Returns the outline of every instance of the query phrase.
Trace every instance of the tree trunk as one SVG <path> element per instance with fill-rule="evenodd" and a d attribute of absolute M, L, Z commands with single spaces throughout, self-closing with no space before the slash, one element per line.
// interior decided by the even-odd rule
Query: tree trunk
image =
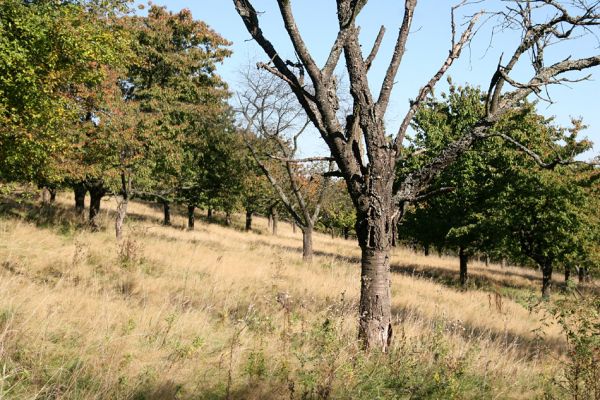
<path fill-rule="evenodd" d="M 392 230 L 391 245 L 392 247 L 396 247 L 397 245 L 397 222 L 396 220 L 393 224 L 392 222 Z"/>
<path fill-rule="evenodd" d="M 232 224 L 232 219 L 231 214 L 230 212 L 226 212 L 225 219 L 226 226 L 231 226 Z"/>
<path fill-rule="evenodd" d="M 312 226 L 302 227 L 303 241 L 303 262 L 308 263 L 312 263 L 313 259 L 313 245 L 312 238 L 313 228 Z"/>
<path fill-rule="evenodd" d="M 390 268 L 390 259 L 389 255 L 393 220 L 390 215 L 393 208 L 391 198 L 385 195 L 391 192 L 392 175 L 390 172 L 389 192 L 379 187 L 375 193 L 379 196 L 371 196 L 368 200 L 370 205 L 366 209 L 357 210 L 356 231 L 362 255 L 361 260 L 361 287 L 359 313 L 359 339 L 365 348 L 377 349 L 386 353 L 392 341 L 391 308 Z M 383 182 L 374 181 L 375 185 L 383 184 Z"/>
<path fill-rule="evenodd" d="M 277 236 L 278 226 L 278 213 L 276 209 L 272 209 L 271 213 L 272 219 L 272 234 L 275 236 Z"/>
<path fill-rule="evenodd" d="M 360 305 L 359 328 L 359 337 L 367 348 L 378 348 L 386 352 L 391 342 L 392 335 L 391 316 L 391 302 L 389 254 L 387 250 L 379 250 L 368 248 L 362 248 L 361 271 L 361 288 Z"/>
<path fill-rule="evenodd" d="M 270 210 L 268 217 L 268 228 L 271 228 L 272 227 L 273 219 L 272 210 Z"/>
<path fill-rule="evenodd" d="M 121 187 L 120 196 L 117 197 L 117 213 L 115 221 L 115 231 L 117 240 L 120 240 L 122 237 L 123 226 L 127 211 L 129 196 L 131 185 L 130 181 L 125 173 L 126 172 L 121 172 Z"/>
<path fill-rule="evenodd" d="M 46 187 L 42 187 L 41 194 L 41 201 L 42 205 L 46 205 L 50 204 L 51 198 L 50 190 Z"/>
<path fill-rule="evenodd" d="M 331 238 L 334 239 L 335 239 L 335 231 L 333 227 L 331 227 Z"/>
<path fill-rule="evenodd" d="M 209 207 L 207 211 L 207 219 L 210 221 L 212 221 L 213 217 L 213 209 Z"/>
<path fill-rule="evenodd" d="M 251 210 L 247 209 L 246 212 L 246 216 L 245 229 L 246 231 L 250 231 L 252 228 L 252 220 L 253 214 Z"/>
<path fill-rule="evenodd" d="M 459 250 L 460 275 L 460 284 L 462 288 L 466 288 L 467 287 L 468 279 L 468 269 L 467 271 L 468 263 L 468 256 L 465 251 L 463 247 L 460 247 Z"/>
<path fill-rule="evenodd" d="M 578 282 L 580 283 L 589 282 L 590 280 L 588 269 L 585 267 L 579 267 L 578 274 Z"/>
<path fill-rule="evenodd" d="M 56 201 L 57 189 L 53 187 L 52 187 L 48 189 L 49 191 L 50 197 L 49 199 L 50 203 L 54 203 Z"/>
<path fill-rule="evenodd" d="M 90 197 L 89 220 L 90 225 L 93 231 L 99 231 L 99 216 L 101 205 L 101 201 L 106 193 L 106 191 L 101 183 L 97 183 L 89 187 Z"/>
<path fill-rule="evenodd" d="M 75 210 L 78 216 L 83 217 L 85 208 L 85 200 L 87 189 L 84 183 L 80 182 L 73 185 L 74 196 L 75 200 Z"/>
<path fill-rule="evenodd" d="M 485 265 L 488 266 L 489 266 L 490 260 L 490 258 L 488 254 L 485 254 L 484 259 Z"/>
<path fill-rule="evenodd" d="M 188 230 L 194 230 L 195 224 L 195 206 L 193 205 L 188 205 Z"/>
<path fill-rule="evenodd" d="M 344 227 L 343 230 L 344 239 L 347 240 L 349 239 L 349 229 L 348 227 Z"/>
<path fill-rule="evenodd" d="M 293 220 L 291 223 L 293 233 L 295 234 L 296 232 L 296 224 Z"/>
<path fill-rule="evenodd" d="M 115 231 L 117 240 L 120 240 L 122 238 L 122 234 L 123 226 L 127 211 L 128 205 L 128 196 L 124 196 L 118 201 L 117 208 L 117 214 L 115 222 Z"/>
<path fill-rule="evenodd" d="M 424 247 L 424 254 L 425 256 L 429 256 L 430 254 L 430 246 L 429 244 L 425 244 Z"/>
<path fill-rule="evenodd" d="M 546 261 L 542 266 L 542 272 L 543 276 L 542 281 L 542 297 L 547 300 L 550 296 L 552 283 L 552 277 L 553 267 L 551 261 Z"/>
<path fill-rule="evenodd" d="M 571 268 L 570 266 L 566 266 L 563 268 L 565 268 L 564 272 L 565 282 L 566 284 L 570 279 L 571 272 Z"/>
<path fill-rule="evenodd" d="M 163 201 L 163 215 L 164 213 L 163 224 L 165 226 L 170 226 L 171 224 L 171 217 L 170 206 L 170 202 L 166 201 Z"/>

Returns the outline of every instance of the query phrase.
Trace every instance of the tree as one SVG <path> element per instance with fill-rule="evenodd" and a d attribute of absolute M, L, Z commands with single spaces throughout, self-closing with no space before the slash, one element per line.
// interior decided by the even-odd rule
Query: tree
<path fill-rule="evenodd" d="M 138 188 L 145 196 L 159 199 L 164 209 L 164 224 L 170 224 L 170 202 L 183 199 L 191 209 L 191 216 L 199 200 L 198 181 L 203 169 L 214 167 L 209 163 L 203 164 L 199 157 L 206 157 L 216 138 L 215 133 L 230 130 L 226 125 L 227 106 L 226 101 L 229 96 L 225 82 L 215 73 L 217 65 L 230 55 L 229 43 L 205 23 L 194 19 L 190 11 L 186 9 L 176 13 L 167 11 L 165 7 L 152 5 L 146 17 L 134 16 L 126 20 L 129 29 L 133 31 L 137 41 L 135 48 L 137 62 L 131 64 L 125 80 L 129 99 L 138 103 L 141 116 L 148 120 L 146 128 L 154 132 L 148 151 L 148 156 L 152 161 L 152 179 L 146 187 Z"/>
<path fill-rule="evenodd" d="M 86 112 L 89 105 L 101 100 L 102 92 L 99 88 L 110 68 L 124 63 L 128 54 L 129 36 L 117 25 L 118 17 L 127 10 L 126 4 L 119 0 L 102 2 L 88 1 L 72 2 L 7 0 L 0 3 L 0 108 L 0 178 L 7 180 L 34 181 L 43 186 L 55 186 L 63 183 L 65 172 L 70 173 L 77 169 L 70 158 L 74 132 L 71 128 Z"/>
<path fill-rule="evenodd" d="M 331 171 L 331 159 L 327 157 L 312 157 L 304 159 L 295 159 L 298 149 L 298 140 L 305 131 L 309 123 L 294 96 L 283 83 L 267 75 L 262 70 L 254 74 L 247 72 L 244 76 L 245 91 L 238 94 L 239 112 L 244 123 L 243 135 L 250 153 L 275 190 L 280 200 L 294 221 L 303 232 L 303 260 L 308 263 L 312 262 L 313 253 L 312 236 L 315 225 L 318 220 L 330 179 L 327 173 Z M 324 171 L 324 166 L 317 163 L 329 163 L 329 171 Z M 262 141 L 262 147 L 256 146 L 257 141 Z M 303 164 L 314 164 L 312 168 Z"/>
<path fill-rule="evenodd" d="M 233 0 L 236 9 L 251 36 L 266 53 L 270 63 L 259 65 L 285 81 L 328 146 L 339 169 L 337 174 L 344 179 L 356 210 L 356 230 L 362 253 L 361 294 L 359 316 L 359 336 L 365 346 L 386 351 L 392 339 L 389 257 L 392 229 L 406 204 L 425 194 L 431 181 L 477 141 L 487 137 L 489 128 L 506 113 L 518 106 L 531 94 L 540 94 L 544 85 L 560 82 L 564 72 L 583 70 L 600 64 L 600 55 L 577 59 L 570 57 L 549 65 L 545 60 L 544 48 L 556 42 L 578 37 L 579 33 L 593 28 L 600 21 L 599 4 L 573 0 L 568 8 L 555 1 L 515 1 L 513 6 L 496 14 L 503 26 L 523 31 L 520 42 L 510 54 L 508 64 L 499 63 L 488 89 L 485 115 L 463 136 L 447 144 L 431 162 L 406 175 L 402 181 L 394 185 L 396 164 L 404 158 L 403 144 L 409 124 L 421 104 L 473 36 L 478 14 L 469 20 L 459 38 L 453 34 L 451 48 L 437 73 L 423 87 L 412 102 L 395 137 L 388 137 L 384 119 L 397 72 L 403 57 L 417 0 L 406 0 L 404 17 L 399 32 L 391 61 L 378 94 L 373 94 L 369 85 L 368 71 L 376 55 L 384 33 L 383 27 L 369 55 L 363 57 L 356 19 L 368 0 L 337 0 L 339 31 L 323 69 L 318 67 L 299 31 L 294 18 L 290 0 L 277 0 L 286 31 L 299 62 L 286 61 L 262 32 L 257 12 L 249 0 Z M 343 122 L 338 117 L 337 81 L 334 71 L 343 52 L 354 106 Z M 511 77 L 518 60 L 532 60 L 532 78 L 524 84 Z M 540 161 L 540 165 L 555 165 L 566 160 Z M 367 158 L 360 150 L 363 139 Z M 306 73 L 311 82 L 308 87 L 304 82 Z M 453 17 L 452 32 L 457 33 Z M 506 83 L 514 88 L 506 91 Z M 544 18 L 539 24 L 534 18 Z"/>

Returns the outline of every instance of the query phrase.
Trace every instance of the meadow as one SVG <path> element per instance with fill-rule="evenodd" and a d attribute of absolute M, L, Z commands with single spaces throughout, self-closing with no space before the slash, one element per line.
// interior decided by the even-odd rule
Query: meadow
<path fill-rule="evenodd" d="M 73 210 L 71 194 L 60 194 L 53 205 L 41 207 L 37 199 L 4 197 L 0 203 L 0 399 L 385 399 L 507 399 L 560 398 L 567 342 L 561 330 L 537 303 L 540 277 L 534 270 L 474 262 L 470 264 L 471 286 L 466 292 L 458 287 L 458 259 L 449 256 L 425 255 L 400 247 L 394 249 L 391 263 L 395 341 L 389 354 L 362 351 L 357 341 L 357 320 L 360 279 L 360 251 L 355 241 L 315 234 L 315 261 L 308 266 L 301 262 L 302 235 L 281 221 L 277 237 L 271 234 L 265 218 L 255 218 L 253 232 L 243 232 L 242 216 L 235 216 L 232 228 L 198 217 L 195 231 L 186 231 L 183 209 L 174 208 L 172 226 L 161 226 L 161 209 L 150 203 L 132 202 L 123 241 L 115 241 L 113 227 L 115 200 L 104 199 L 100 233 L 81 227 Z"/>

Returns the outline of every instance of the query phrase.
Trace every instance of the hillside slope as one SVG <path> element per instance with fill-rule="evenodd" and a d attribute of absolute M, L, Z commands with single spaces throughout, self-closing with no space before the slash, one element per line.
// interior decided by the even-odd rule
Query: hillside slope
<path fill-rule="evenodd" d="M 113 200 L 103 201 L 103 230 L 96 234 L 76 226 L 69 195 L 60 195 L 56 205 L 44 210 L 23 200 L 20 204 L 3 201 L 0 225 L 0 399 L 59 398 L 63 399 L 332 398 L 533 398 L 548 388 L 548 380 L 557 373 L 563 340 L 556 326 L 542 326 L 540 313 L 528 311 L 524 300 L 537 289 L 537 278 L 532 271 L 473 263 L 472 278 L 481 288 L 462 292 L 455 287 L 457 263 L 452 257 L 422 256 L 405 249 L 394 249 L 392 282 L 395 342 L 391 355 L 363 354 L 356 344 L 357 307 L 360 273 L 357 243 L 315 234 L 315 262 L 310 266 L 301 264 L 301 233 L 293 233 L 289 225 L 281 222 L 278 237 L 270 235 L 264 219 L 256 218 L 254 232 L 242 232 L 241 221 L 234 221 L 234 228 L 198 221 L 195 232 L 185 231 L 183 215 L 173 215 L 173 227 L 161 227 L 159 210 L 148 204 L 133 202 L 124 241 L 118 245 L 113 236 L 112 219 Z"/>

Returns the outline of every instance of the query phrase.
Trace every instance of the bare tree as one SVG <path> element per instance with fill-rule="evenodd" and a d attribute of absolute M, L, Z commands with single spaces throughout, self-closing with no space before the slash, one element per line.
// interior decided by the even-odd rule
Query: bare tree
<path fill-rule="evenodd" d="M 243 74 L 245 91 L 238 93 L 239 113 L 243 118 L 245 140 L 250 153 L 273 187 L 281 202 L 303 232 L 303 261 L 310 263 L 313 257 L 313 245 L 312 237 L 315 224 L 318 220 L 325 193 L 329 185 L 330 177 L 313 168 L 305 168 L 303 164 L 328 162 L 331 171 L 333 160 L 329 157 L 313 157 L 301 159 L 295 158 L 298 152 L 298 140 L 309 124 L 303 109 L 298 104 L 294 95 L 284 83 L 260 71 L 253 73 L 249 70 Z M 308 193 L 317 183 L 318 188 L 316 193 Z M 256 146 L 257 139 L 263 141 L 263 146 Z"/>
<path fill-rule="evenodd" d="M 382 27 L 370 53 L 363 57 L 356 18 L 369 0 L 337 0 L 338 33 L 324 67 L 318 67 L 299 31 L 292 12 L 291 0 L 277 0 L 281 17 L 299 62 L 286 61 L 262 33 L 257 12 L 249 0 L 233 0 L 236 9 L 251 36 L 265 52 L 270 62 L 259 65 L 287 83 L 327 145 L 339 168 L 336 173 L 344 178 L 357 213 L 356 231 L 362 252 L 362 259 L 359 336 L 365 346 L 386 351 L 392 339 L 389 251 L 392 239 L 392 226 L 402 214 L 405 204 L 427 196 L 430 182 L 477 141 L 490 136 L 490 128 L 508 112 L 518 107 L 531 93 L 540 96 L 547 85 L 566 82 L 565 73 L 589 68 L 600 64 L 600 55 L 577 59 L 569 57 L 549 65 L 545 61 L 545 49 L 559 41 L 575 39 L 587 33 L 600 23 L 598 1 L 574 0 L 561 2 L 553 0 L 517 0 L 502 2 L 507 7 L 497 12 L 479 13 L 468 17 L 462 33 L 457 32 L 454 15 L 458 6 L 452 8 L 452 34 L 449 52 L 439 69 L 422 88 L 411 103 L 396 135 L 387 136 L 384 119 L 397 72 L 403 58 L 417 0 L 404 0 L 404 15 L 390 62 L 378 93 L 372 93 L 369 86 L 368 71 L 377 53 L 385 31 Z M 395 182 L 395 166 L 407 156 L 403 151 L 405 135 L 415 112 L 472 38 L 482 15 L 489 21 L 500 21 L 493 33 L 506 29 L 517 29 L 522 32 L 521 39 L 504 65 L 501 60 L 490 82 L 486 115 L 464 136 L 449 144 L 428 164 L 404 176 L 401 182 Z M 352 111 L 343 122 L 336 116 L 339 104 L 334 73 L 343 52 L 350 83 L 350 91 L 353 101 Z M 519 60 L 532 65 L 532 77 L 524 84 L 510 77 Z M 550 167 L 567 161 L 560 159 L 546 161 L 539 159 L 540 166 Z M 514 145 L 520 145 L 505 133 L 495 131 Z M 359 147 L 363 139 L 365 143 L 366 160 Z M 304 83 L 305 74 L 310 81 L 310 87 Z"/>

